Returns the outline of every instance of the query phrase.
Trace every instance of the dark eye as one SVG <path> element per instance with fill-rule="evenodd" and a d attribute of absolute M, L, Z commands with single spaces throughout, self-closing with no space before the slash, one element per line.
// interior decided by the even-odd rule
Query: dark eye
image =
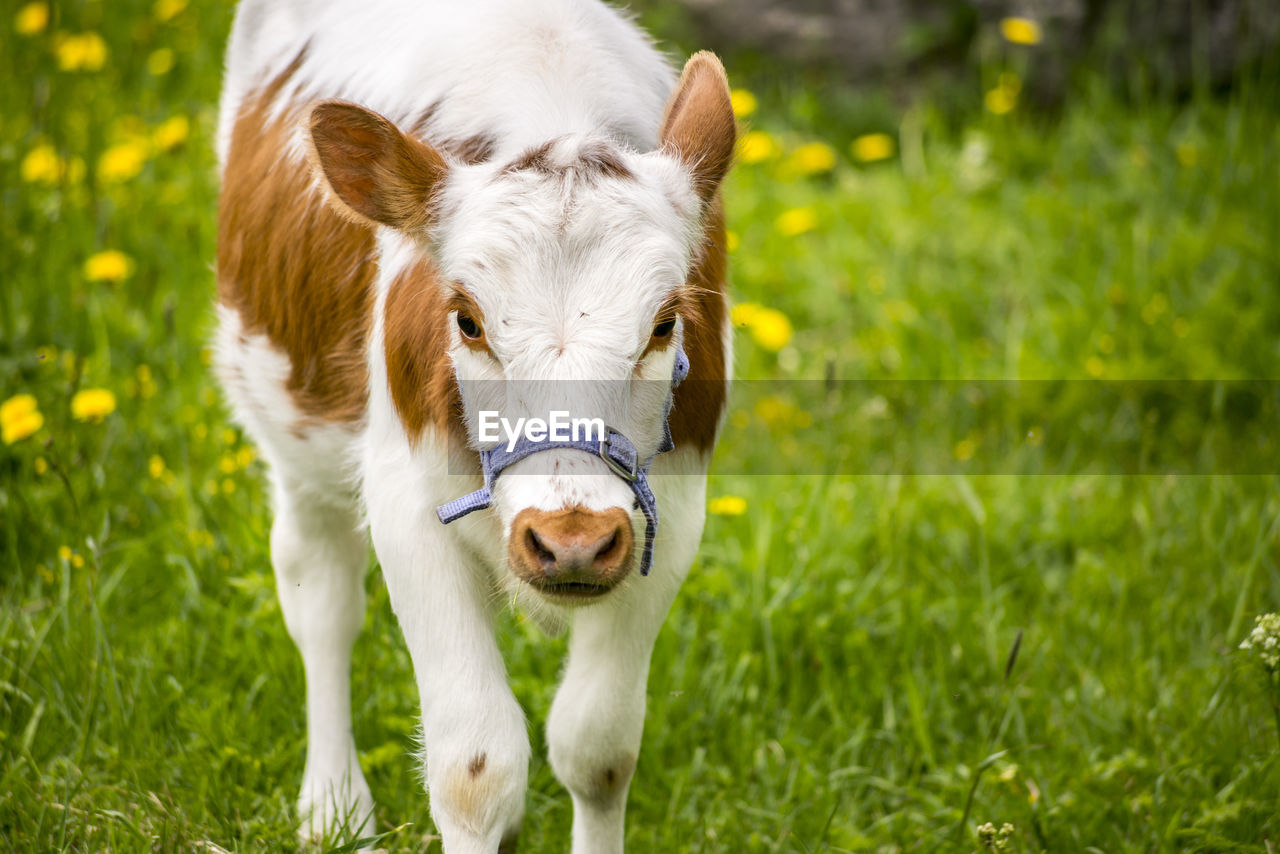
<path fill-rule="evenodd" d="M 653 331 L 653 336 L 657 338 L 667 338 L 672 332 L 676 322 L 675 317 L 662 321 L 656 324 Z"/>
<path fill-rule="evenodd" d="M 458 311 L 456 317 L 456 321 L 459 329 L 463 337 L 468 340 L 478 340 L 483 334 L 479 325 L 468 315 Z"/>

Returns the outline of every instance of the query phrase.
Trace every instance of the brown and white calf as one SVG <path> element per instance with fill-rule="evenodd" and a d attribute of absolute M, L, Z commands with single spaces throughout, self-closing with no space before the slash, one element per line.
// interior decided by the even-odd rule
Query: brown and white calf
<path fill-rule="evenodd" d="M 569 659 L 546 726 L 551 765 L 574 799 L 573 851 L 622 851 L 626 796 L 640 749 L 649 661 L 656 634 L 694 557 L 704 522 L 705 477 L 730 374 L 723 225 L 718 187 L 730 164 L 735 132 L 725 72 L 714 55 L 696 54 L 679 77 L 630 20 L 594 0 L 428 0 L 248 0 L 239 7 L 228 55 L 218 141 L 222 183 L 219 221 L 217 370 L 234 411 L 270 465 L 275 512 L 270 545 L 283 615 L 305 665 L 308 744 L 300 804 L 305 835 L 372 827 L 372 803 L 351 736 L 349 655 L 362 621 L 368 530 L 415 667 L 432 812 L 448 853 L 494 852 L 520 828 L 530 752 L 525 718 L 508 685 L 494 629 L 494 609 L 513 597 L 548 629 L 570 629 Z M 474 387 L 530 380 L 594 389 L 587 403 L 542 400 L 603 419 L 648 458 L 661 519 L 648 578 L 636 571 L 644 526 L 631 485 L 600 458 L 571 447 L 548 450 L 514 464 L 494 485 L 493 508 L 445 526 L 435 508 L 480 485 Z M 675 449 L 658 455 L 673 369 L 682 350 L 692 366 L 669 414 Z M 506 397 L 506 417 L 536 417 L 535 394 Z"/>

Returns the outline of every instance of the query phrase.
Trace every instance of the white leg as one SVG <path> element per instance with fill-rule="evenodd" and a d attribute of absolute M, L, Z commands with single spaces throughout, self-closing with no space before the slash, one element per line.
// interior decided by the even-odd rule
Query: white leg
<path fill-rule="evenodd" d="M 522 821 L 530 750 L 524 715 L 507 683 L 505 667 L 495 640 L 489 580 L 472 567 L 452 536 L 434 517 L 406 519 L 390 507 L 385 515 L 371 501 L 370 514 L 373 536 L 391 599 L 412 657 L 420 695 L 427 782 L 432 816 L 441 834 L 445 854 L 496 854 L 504 841 L 512 841 Z M 396 517 L 396 524 L 378 524 L 389 517 Z"/>
<path fill-rule="evenodd" d="M 307 759 L 299 802 L 300 835 L 310 839 L 372 831 L 373 801 L 357 760 L 351 725 L 350 696 L 350 652 L 364 620 L 363 575 L 367 565 L 368 546 L 352 510 L 319 503 L 283 486 L 276 488 L 276 513 L 271 534 L 271 548 L 279 597 L 286 625 L 302 656 L 306 679 L 307 725 Z"/>
<path fill-rule="evenodd" d="M 568 664 L 547 723 L 549 756 L 553 770 L 572 795 L 574 807 L 572 854 L 620 854 L 623 850 L 627 791 L 637 762 L 644 723 L 646 686 L 653 644 L 696 551 L 702 526 L 705 488 L 702 478 L 671 479 L 658 497 L 667 526 L 661 532 L 651 577 L 632 577 L 606 601 L 573 612 Z"/>

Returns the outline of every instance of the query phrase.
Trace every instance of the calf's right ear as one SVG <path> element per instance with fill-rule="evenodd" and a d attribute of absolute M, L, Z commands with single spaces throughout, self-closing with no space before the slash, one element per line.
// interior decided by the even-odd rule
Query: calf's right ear
<path fill-rule="evenodd" d="M 660 144 L 677 155 L 690 171 L 697 191 L 704 204 L 710 200 L 731 166 L 736 138 L 736 123 L 732 108 L 727 76 L 721 62 L 713 53 L 702 51 L 689 58 L 666 109 L 659 133 Z"/>
<path fill-rule="evenodd" d="M 350 103 L 331 101 L 313 107 L 309 121 L 310 138 L 315 164 L 329 187 L 338 210 L 352 220 L 366 224 L 384 225 L 407 231 L 418 230 L 430 224 L 433 215 L 432 194 L 447 176 L 447 166 L 442 156 L 430 146 L 403 133 L 385 117 Z"/>

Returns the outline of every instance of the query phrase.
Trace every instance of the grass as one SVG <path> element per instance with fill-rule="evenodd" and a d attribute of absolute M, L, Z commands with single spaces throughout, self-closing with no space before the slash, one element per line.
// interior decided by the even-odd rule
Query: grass
<path fill-rule="evenodd" d="M 845 134 L 831 133 L 835 169 L 805 176 L 787 166 L 789 152 L 847 120 L 815 116 L 813 93 L 773 93 L 749 120 L 779 144 L 779 156 L 739 166 L 728 187 L 735 298 L 783 312 L 795 334 L 738 337 L 738 375 L 773 382 L 767 405 L 744 385 L 718 456 L 711 494 L 744 498 L 745 514 L 711 516 L 700 557 L 655 650 L 645 744 L 629 805 L 628 842 L 632 851 L 973 850 L 976 824 L 1012 822 L 1018 851 L 1273 851 L 1280 840 L 1280 753 L 1265 680 L 1235 649 L 1257 614 L 1280 606 L 1280 484 L 1273 472 L 1227 476 L 1117 475 L 1115 467 L 1000 476 L 982 423 L 937 437 L 918 425 L 915 435 L 950 457 L 942 475 L 879 474 L 874 448 L 824 477 L 826 454 L 851 449 L 877 424 L 875 407 L 804 423 L 805 408 L 784 394 L 835 380 L 1271 380 L 1280 354 L 1280 125 L 1275 92 L 1259 79 L 1183 102 L 1122 100 L 1088 79 L 1077 84 L 1060 116 L 983 113 L 980 91 L 958 122 L 922 102 L 901 110 L 893 134 L 899 153 L 876 164 L 853 161 Z M 45 420 L 36 435 L 0 447 L 0 840 L 12 851 L 291 850 L 303 756 L 302 670 L 279 616 L 267 561 L 265 475 L 217 400 L 203 348 L 210 328 L 216 179 L 211 150 L 219 67 L 231 11 L 222 3 L 59 3 L 45 32 L 25 37 L 0 20 L 0 103 L 0 236 L 6 276 L 0 296 L 0 398 L 32 393 Z M 379 576 L 369 574 L 370 614 L 355 655 L 355 731 L 384 830 L 411 823 L 381 843 L 394 852 L 426 849 L 433 830 L 412 758 L 416 703 L 409 665 Z M 564 850 L 571 805 L 546 764 L 541 736 L 564 646 L 508 614 L 502 641 L 535 744 L 523 850 Z M 54 33 L 100 32 L 108 51 L 100 70 L 58 70 Z M 97 421 L 72 417 L 71 398 L 86 387 L 112 390 L 117 408 Z M 128 255 L 120 280 L 90 281 L 85 261 L 104 249 Z M 1045 419 L 1079 417 L 1085 403 L 1052 394 L 1037 402 Z M 64 164 L 24 178 L 27 155 L 46 143 Z M 810 230 L 783 235 L 777 219 L 790 209 L 812 210 Z M 189 119 L 189 138 L 157 138 L 155 130 L 177 115 Z M 765 476 L 783 456 L 809 475 Z M 116 180 L 99 163 L 117 145 Z M 130 176 L 129 146 L 144 159 Z"/>

